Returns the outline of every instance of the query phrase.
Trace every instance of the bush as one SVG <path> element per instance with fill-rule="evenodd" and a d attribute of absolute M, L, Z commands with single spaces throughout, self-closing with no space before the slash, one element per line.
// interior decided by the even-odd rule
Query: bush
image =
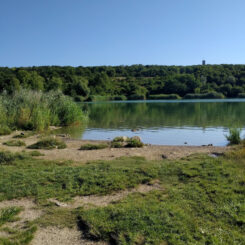
<path fill-rule="evenodd" d="M 8 126 L 4 125 L 0 125 L 0 135 L 9 135 L 11 132 L 11 130 Z"/>
<path fill-rule="evenodd" d="M 127 142 L 129 139 L 129 137 L 123 136 L 117 136 L 119 137 L 115 137 L 112 142 Z"/>
<path fill-rule="evenodd" d="M 29 149 L 44 149 L 48 150 L 57 148 L 58 149 L 63 149 L 67 147 L 67 146 L 63 141 L 53 138 L 45 138 L 47 139 L 43 139 L 32 145 L 28 146 Z"/>
<path fill-rule="evenodd" d="M 86 145 L 82 145 L 80 148 L 80 150 L 96 150 L 108 148 L 108 145 L 106 144 L 84 144 Z"/>
<path fill-rule="evenodd" d="M 236 96 L 239 98 L 245 98 L 245 93 L 240 93 Z"/>
<path fill-rule="evenodd" d="M 25 146 L 26 145 L 25 142 L 24 142 L 20 140 L 10 140 L 8 141 L 3 143 L 4 145 L 11 146 L 16 146 L 20 147 L 21 146 Z"/>
<path fill-rule="evenodd" d="M 40 131 L 43 130 L 48 129 L 50 125 L 57 126 L 67 126 L 73 124 L 82 122 L 86 118 L 78 104 L 77 104 L 70 98 L 64 95 L 60 92 L 56 92 L 52 91 L 46 94 L 41 92 L 24 90 L 16 91 L 12 96 L 4 94 L 0 97 L 0 112 L 4 114 L 4 120 L 0 119 L 1 124 L 9 127 L 10 128 L 17 128 L 27 130 L 36 130 Z"/>
<path fill-rule="evenodd" d="M 181 99 L 181 97 L 177 94 L 155 94 L 153 95 L 149 95 L 149 96 L 148 98 L 152 100 L 174 100 Z"/>
<path fill-rule="evenodd" d="M 24 154 L 18 153 L 12 153 L 8 151 L 0 151 L 0 165 L 3 165 L 11 163 L 15 160 L 19 159 L 21 160 L 27 158 L 28 156 Z"/>
<path fill-rule="evenodd" d="M 129 139 L 126 146 L 124 147 L 132 147 L 133 148 L 134 147 L 139 148 L 144 146 L 143 142 L 140 140 L 133 137 Z"/>
<path fill-rule="evenodd" d="M 133 94 L 127 97 L 129 98 L 127 99 L 132 100 L 145 100 L 146 98 L 146 96 L 142 94 Z"/>
<path fill-rule="evenodd" d="M 226 135 L 227 140 L 228 140 L 230 145 L 239 144 L 241 143 L 241 139 L 240 135 L 241 133 L 241 129 L 237 128 L 230 128 L 229 131 L 229 135 Z"/>
<path fill-rule="evenodd" d="M 208 92 L 210 93 L 198 94 L 186 94 L 184 97 L 184 99 L 223 99 L 225 97 L 222 93 L 212 92 Z"/>
<path fill-rule="evenodd" d="M 125 146 L 123 143 L 123 142 L 118 141 L 120 142 L 113 142 L 112 140 L 111 144 L 111 148 L 124 148 Z"/>

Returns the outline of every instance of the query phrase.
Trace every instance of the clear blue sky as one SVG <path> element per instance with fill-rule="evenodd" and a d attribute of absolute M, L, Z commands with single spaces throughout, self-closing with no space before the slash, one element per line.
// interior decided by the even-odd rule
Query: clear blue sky
<path fill-rule="evenodd" d="M 149 64 L 170 65 L 186 65 L 199 64 L 203 58 L 210 64 L 230 63 L 237 64 L 245 64 L 245 0 L 239 0 L 1 0 L 0 5 L 0 66 L 28 66 L 51 65 L 69 65 L 73 66 Z"/>

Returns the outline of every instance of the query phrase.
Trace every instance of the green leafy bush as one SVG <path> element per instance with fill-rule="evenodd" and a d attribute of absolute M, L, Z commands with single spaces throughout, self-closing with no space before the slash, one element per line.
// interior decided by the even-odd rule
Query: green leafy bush
<path fill-rule="evenodd" d="M 144 145 L 142 141 L 133 137 L 131 138 L 127 141 L 127 145 L 124 147 L 130 147 L 135 148 L 133 147 L 140 148 L 144 146 Z"/>
<path fill-rule="evenodd" d="M 0 98 L 0 109 L 4 114 L 5 120 L 1 119 L 2 123 L 0 124 L 5 126 L 0 132 L 5 130 L 9 128 L 17 128 L 27 130 L 38 130 L 38 131 L 46 129 L 51 125 L 56 126 L 66 126 L 83 122 L 86 118 L 81 109 L 79 105 L 74 102 L 70 97 L 64 96 L 61 92 L 53 91 L 46 93 L 39 92 L 35 91 L 21 90 L 9 95 L 3 94 Z"/>
<path fill-rule="evenodd" d="M 196 94 L 186 94 L 184 97 L 184 99 L 223 99 L 224 97 L 225 96 L 221 93 L 215 92 L 208 92 L 210 93 Z"/>
<path fill-rule="evenodd" d="M 44 149 L 48 150 L 57 148 L 58 149 L 63 149 L 67 147 L 65 143 L 63 141 L 53 138 L 47 138 L 43 139 L 32 145 L 28 146 L 29 149 Z"/>
<path fill-rule="evenodd" d="M 149 95 L 149 96 L 148 98 L 152 100 L 174 100 L 181 99 L 181 97 L 177 94 L 155 94 L 153 95 Z"/>
<path fill-rule="evenodd" d="M 227 140 L 228 140 L 230 145 L 239 144 L 241 143 L 241 138 L 240 133 L 241 135 L 241 129 L 237 128 L 231 128 L 229 129 L 229 133 L 230 134 L 226 135 Z"/>
<path fill-rule="evenodd" d="M 86 145 L 82 145 L 80 148 L 80 150 L 96 150 L 108 148 L 108 145 L 106 144 L 84 144 Z"/>

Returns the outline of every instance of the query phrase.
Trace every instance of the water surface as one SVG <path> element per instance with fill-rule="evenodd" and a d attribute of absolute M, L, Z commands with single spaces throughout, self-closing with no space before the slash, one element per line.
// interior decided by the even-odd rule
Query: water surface
<path fill-rule="evenodd" d="M 144 101 L 110 102 L 90 103 L 82 104 L 83 109 L 88 111 L 90 120 L 86 128 L 74 128 L 69 132 L 73 137 L 85 139 L 100 140 L 112 139 L 117 136 L 133 136 L 137 135 L 141 137 L 144 143 L 167 145 L 203 145 L 212 144 L 218 146 L 223 146 L 227 144 L 225 136 L 228 132 L 228 127 L 241 127 L 243 136 L 245 133 L 244 127 L 245 123 L 245 99 L 228 99 L 226 100 L 209 100 L 157 101 Z"/>

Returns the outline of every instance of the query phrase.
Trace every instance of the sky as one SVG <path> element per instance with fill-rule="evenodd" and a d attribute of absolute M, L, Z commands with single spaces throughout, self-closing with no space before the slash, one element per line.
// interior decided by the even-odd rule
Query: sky
<path fill-rule="evenodd" d="M 0 66 L 16 67 L 25 66 L 58 65 L 81 66 L 114 65 L 123 65 L 140 64 L 149 65 L 153 64 L 162 65 L 199 65 L 204 58 L 208 64 L 245 64 L 245 0 L 239 0 L 0 0 Z"/>

